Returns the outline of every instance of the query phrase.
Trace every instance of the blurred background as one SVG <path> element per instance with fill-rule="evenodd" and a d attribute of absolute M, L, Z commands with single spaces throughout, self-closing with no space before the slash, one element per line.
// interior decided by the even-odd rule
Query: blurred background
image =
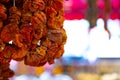
<path fill-rule="evenodd" d="M 13 60 L 11 62 L 10 68 L 15 72 L 15 76 L 9 79 L 12 80 L 120 80 L 120 0 L 64 0 L 64 9 L 65 15 L 64 13 L 65 20 L 63 25 L 68 37 L 67 39 L 67 43 L 65 45 L 65 51 L 63 57 L 58 60 L 55 61 L 55 64 L 51 65 L 50 66 L 47 62 L 45 66 L 38 67 L 33 67 L 24 65 L 24 62 L 17 62 Z"/>

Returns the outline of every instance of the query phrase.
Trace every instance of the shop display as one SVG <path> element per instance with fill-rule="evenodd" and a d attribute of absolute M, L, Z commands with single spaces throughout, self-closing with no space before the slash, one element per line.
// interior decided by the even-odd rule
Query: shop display
<path fill-rule="evenodd" d="M 26 65 L 35 66 L 43 66 L 47 61 L 49 64 L 53 64 L 54 63 L 54 59 L 59 58 L 63 55 L 64 49 L 64 45 L 66 41 L 67 38 L 65 30 L 63 28 L 64 17 L 63 4 L 63 0 L 0 0 L 0 80 L 8 80 L 6 79 L 14 75 L 13 70 L 12 72 L 9 68 L 9 64 L 12 59 L 17 60 L 15 61 L 20 61 L 24 60 L 24 62 Z M 2 67 L 3 65 L 4 67 L 4 68 Z"/>

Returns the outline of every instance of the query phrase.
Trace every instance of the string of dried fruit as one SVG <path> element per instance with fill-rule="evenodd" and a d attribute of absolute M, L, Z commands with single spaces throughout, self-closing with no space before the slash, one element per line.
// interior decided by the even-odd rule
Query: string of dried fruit
<path fill-rule="evenodd" d="M 47 61 L 51 64 L 54 63 L 54 59 L 57 58 L 61 57 L 64 51 L 64 46 L 63 46 L 66 41 L 66 37 L 65 30 L 63 28 L 63 20 L 64 22 L 63 13 L 63 4 L 62 0 L 55 0 L 57 1 L 52 0 L 48 2 L 51 4 L 46 5 L 45 10 L 43 9 L 44 7 L 41 9 L 34 9 L 30 10 L 33 15 L 31 19 L 31 23 L 34 28 L 35 32 L 35 34 L 33 40 L 35 42 L 31 42 L 36 45 L 35 51 L 33 48 L 33 52 L 32 49 L 27 55 L 25 59 L 25 64 L 35 66 L 39 66 L 44 63 L 44 65 Z M 44 6 L 43 0 L 39 0 L 39 3 L 43 4 L 40 6 Z M 36 44 L 40 41 L 40 46 Z M 36 58 L 36 59 L 33 59 L 31 58 L 34 57 Z M 37 59 L 37 57 L 40 60 L 36 61 Z M 38 49 L 42 50 L 38 52 Z M 42 53 L 43 51 L 44 53 L 44 54 Z M 29 58 L 30 56 L 32 57 L 30 58 Z M 59 7 L 58 9 L 56 8 Z M 43 34 L 44 31 L 44 36 Z M 31 59 L 33 60 L 28 60 Z M 56 1 L 56 5 L 55 3 Z M 28 7 L 27 9 L 29 9 Z M 32 54 L 30 53 L 32 52 Z"/>
<path fill-rule="evenodd" d="M 46 62 L 50 62 L 48 63 L 52 64 L 54 63 L 54 59 L 59 58 L 63 55 L 64 51 L 64 45 L 66 41 L 67 38 L 65 30 L 63 28 L 63 23 L 64 19 L 63 14 L 64 16 L 63 5 L 63 0 L 8 0 L 8 2 L 6 4 L 4 0 L 2 0 L 2 3 L 0 2 L 0 10 L 3 10 L 0 12 L 0 19 L 0 23 L 2 23 L 0 30 L 0 65 L 6 64 L 9 66 L 10 61 L 13 59 L 18 61 L 23 60 L 26 65 L 35 66 L 43 66 Z M 4 70 L 3 71 L 1 67 L 0 69 L 0 73 L 2 74 Z M 4 75 L 4 78 L 9 78 L 6 76 Z M 2 15 L 1 14 L 2 13 L 4 13 L 4 16 Z M 5 23 L 3 23 L 3 21 L 4 19 Z M 3 2 L 4 4 L 3 6 L 2 4 Z M 10 5 L 5 5 L 8 4 Z"/>
<path fill-rule="evenodd" d="M 1 30 L 0 39 L 1 37 L 1 46 L 0 59 L 0 63 L 1 69 L 0 67 L 1 71 L 1 76 L 0 76 L 2 80 L 8 80 L 8 78 L 13 76 L 14 75 L 13 71 L 9 69 L 9 64 L 12 58 L 13 59 L 14 59 L 13 54 L 18 53 L 16 47 L 15 47 L 11 44 L 12 45 L 8 44 L 12 39 L 14 41 L 16 36 L 14 36 L 18 33 L 19 29 L 17 23 L 18 25 L 18 21 L 19 17 L 18 18 L 19 13 L 15 10 L 18 9 L 14 6 L 10 8 L 8 12 L 9 12 L 9 14 L 7 18 L 6 16 L 6 20 L 3 21 L 8 21 L 8 24 L 4 24 Z M 1 66 L 7 67 L 5 69 Z"/>
<path fill-rule="evenodd" d="M 10 71 L 9 65 L 10 57 L 8 54 L 7 57 L 5 53 L 4 53 L 6 49 L 5 50 L 6 46 L 5 48 L 6 45 L 1 38 L 0 36 L 0 80 L 8 80 L 8 78 L 14 75 L 13 71 L 11 69 Z M 4 4 L 1 3 L 2 1 L 3 3 L 9 0 L 0 0 L 0 32 L 1 34 L 1 31 L 4 26 L 4 22 L 5 22 L 7 18 L 7 13 L 6 15 L 7 9 L 4 5 Z M 10 53 L 10 55 L 11 55 L 11 54 Z"/>
<path fill-rule="evenodd" d="M 7 16 L 6 12 L 5 14 L 6 10 L 6 7 L 4 5 L 0 3 L 0 30 L 3 26 L 3 21 L 6 20 Z"/>
<path fill-rule="evenodd" d="M 0 80 L 10 80 L 8 78 L 13 76 L 14 74 L 14 73 L 11 69 L 10 71 L 9 64 L 4 64 L 0 63 Z"/>
<path fill-rule="evenodd" d="M 47 53 L 47 59 L 50 64 L 54 63 L 54 59 L 57 58 L 61 57 L 64 51 L 64 46 L 63 46 L 66 41 L 66 37 L 65 30 L 63 28 L 63 20 L 64 22 L 63 13 L 63 1 L 61 0 L 51 0 L 47 6 L 46 11 L 45 9 L 47 17 L 48 18 L 47 25 L 48 32 L 47 33 L 46 39 L 50 40 L 51 44 L 52 45 L 48 46 Z"/>
<path fill-rule="evenodd" d="M 23 8 L 23 12 L 22 10 L 23 14 L 22 19 L 23 24 L 22 22 L 21 32 L 22 34 L 21 36 L 23 37 L 23 41 L 22 43 L 27 46 L 27 53 L 25 57 L 25 64 L 33 66 L 40 66 L 45 64 L 46 62 L 47 61 L 43 58 L 46 56 L 42 57 L 41 58 L 41 54 L 42 54 L 44 53 L 39 50 L 36 49 L 41 45 L 38 45 L 38 44 L 45 33 L 46 20 L 46 16 L 44 12 L 43 11 L 45 7 L 44 1 L 42 0 L 36 0 L 30 1 L 32 0 L 27 0 L 25 1 L 24 0 Z M 29 32 L 26 30 L 30 29 Z M 41 59 L 41 63 L 40 61 Z M 42 48 L 41 49 L 42 51 Z"/>
<path fill-rule="evenodd" d="M 3 20 L 5 20 L 7 18 L 7 14 L 5 13 L 7 9 L 6 8 L 3 4 L 0 3 L 0 32 L 3 27 Z M 2 39 L 0 38 L 0 55 L 1 55 L 1 52 L 4 50 L 5 47 L 5 43 L 3 43 Z M 0 62 L 2 59 L 0 58 Z M 0 56 L 0 57 L 2 57 Z"/>

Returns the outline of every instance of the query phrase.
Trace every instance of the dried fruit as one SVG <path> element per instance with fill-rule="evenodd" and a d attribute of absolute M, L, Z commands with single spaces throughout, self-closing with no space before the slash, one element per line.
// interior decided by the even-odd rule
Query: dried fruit
<path fill-rule="evenodd" d="M 64 13 L 63 8 L 63 0 L 4 0 L 0 0 L 0 80 L 8 80 L 8 78 L 13 76 L 14 74 L 14 72 L 9 69 L 9 64 L 12 59 L 19 61 L 24 60 L 24 62 L 26 65 L 35 66 L 43 66 L 47 61 L 49 64 L 53 64 L 55 59 L 58 58 L 59 58 L 63 55 L 64 51 L 64 45 L 66 41 L 67 38 L 65 30 L 63 28 L 63 23 L 64 19 L 63 14 Z"/>

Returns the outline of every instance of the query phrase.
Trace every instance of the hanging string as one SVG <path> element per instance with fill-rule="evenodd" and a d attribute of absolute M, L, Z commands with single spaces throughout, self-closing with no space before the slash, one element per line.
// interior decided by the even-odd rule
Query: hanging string
<path fill-rule="evenodd" d="M 15 6 L 15 0 L 13 0 L 13 6 Z"/>
<path fill-rule="evenodd" d="M 104 0 L 105 6 L 104 11 L 103 15 L 104 14 L 103 18 L 104 20 L 104 27 L 107 32 L 108 32 L 109 36 L 109 39 L 111 37 L 110 33 L 107 27 L 107 21 L 109 17 L 109 15 L 111 11 L 111 9 L 110 0 Z"/>
<path fill-rule="evenodd" d="M 88 6 L 89 6 L 87 10 L 86 17 L 90 24 L 90 29 L 96 26 L 97 14 L 97 7 L 96 0 L 87 0 Z"/>

